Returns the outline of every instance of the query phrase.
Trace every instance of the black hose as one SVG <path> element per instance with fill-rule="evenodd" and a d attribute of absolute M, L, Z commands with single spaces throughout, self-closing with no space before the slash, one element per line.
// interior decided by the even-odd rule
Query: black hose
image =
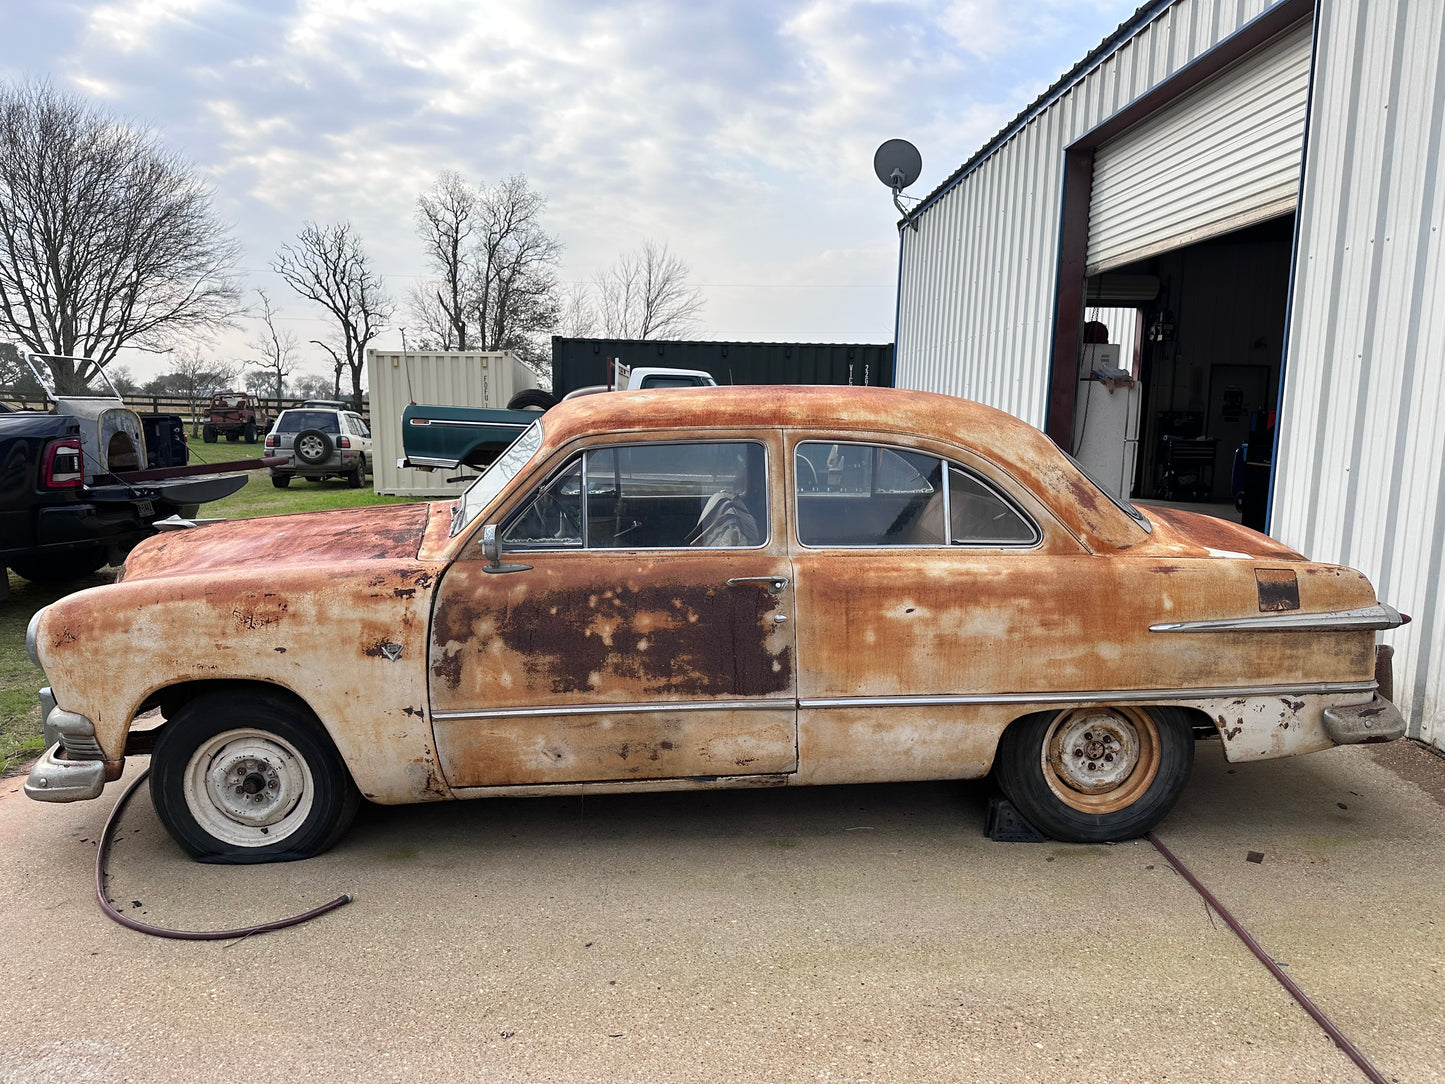
<path fill-rule="evenodd" d="M 198 941 L 237 939 L 298 925 L 352 902 L 353 897 L 348 893 L 303 913 L 287 918 L 245 927 L 221 931 L 190 931 L 165 928 L 140 922 L 122 913 L 111 904 L 105 892 L 106 863 L 114 829 L 122 812 L 137 789 L 150 773 L 148 767 L 128 786 L 110 813 L 98 843 L 95 871 L 96 896 L 101 908 L 106 915 L 122 925 L 142 933 L 163 938 Z"/>
<path fill-rule="evenodd" d="M 1388 1084 L 1387 1080 L 1295 983 L 1285 973 L 1220 902 L 1151 831 L 1146 837 L 1180 875 L 1196 890 L 1288 992 L 1315 1021 L 1342 1052 L 1348 1056 L 1373 1084 Z"/>

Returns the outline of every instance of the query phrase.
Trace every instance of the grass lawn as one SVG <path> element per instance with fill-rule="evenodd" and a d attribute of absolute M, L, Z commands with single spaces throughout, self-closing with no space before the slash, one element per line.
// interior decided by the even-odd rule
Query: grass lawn
<path fill-rule="evenodd" d="M 0 776 L 15 773 L 43 750 L 37 691 L 44 683 L 42 671 L 31 663 L 25 649 L 25 633 L 31 616 L 42 607 L 71 592 L 111 581 L 114 570 L 103 570 L 97 574 L 60 585 L 31 583 L 10 572 L 10 598 L 0 602 Z M 252 470 L 245 486 L 227 498 L 201 507 L 201 517 L 237 519 L 268 515 L 405 502 L 404 498 L 376 496 L 370 488 L 350 489 L 342 479 L 311 482 L 296 478 L 286 490 L 273 487 L 267 469 Z M 259 458 L 265 452 L 260 442 L 253 445 L 223 441 L 208 445 L 193 437 L 190 444 L 192 463 L 210 463 Z"/>

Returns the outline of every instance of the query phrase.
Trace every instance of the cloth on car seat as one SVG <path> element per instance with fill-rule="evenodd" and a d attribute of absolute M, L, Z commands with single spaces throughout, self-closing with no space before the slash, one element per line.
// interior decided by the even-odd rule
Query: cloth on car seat
<path fill-rule="evenodd" d="M 762 540 L 761 532 L 753 515 L 749 510 L 742 496 L 730 490 L 721 490 L 711 496 L 705 504 L 697 524 L 684 541 L 687 545 L 698 547 L 749 547 L 759 545 Z"/>

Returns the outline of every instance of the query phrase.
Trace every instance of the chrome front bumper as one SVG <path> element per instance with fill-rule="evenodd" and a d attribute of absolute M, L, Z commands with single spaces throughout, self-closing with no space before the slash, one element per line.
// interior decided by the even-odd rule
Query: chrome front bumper
<path fill-rule="evenodd" d="M 50 688 L 43 688 L 39 695 L 43 719 L 44 738 L 47 748 L 32 769 L 24 785 L 24 792 L 32 799 L 49 802 L 69 802 L 92 799 L 100 796 L 108 777 L 115 778 L 114 766 L 107 763 L 96 740 L 93 722 L 83 715 L 58 709 Z"/>
<path fill-rule="evenodd" d="M 63 759 L 59 756 L 61 750 L 58 744 L 49 747 L 33 767 L 24 785 L 26 795 L 35 800 L 49 802 L 70 802 L 97 798 L 101 795 L 106 781 L 106 763 L 102 761 L 78 761 Z"/>

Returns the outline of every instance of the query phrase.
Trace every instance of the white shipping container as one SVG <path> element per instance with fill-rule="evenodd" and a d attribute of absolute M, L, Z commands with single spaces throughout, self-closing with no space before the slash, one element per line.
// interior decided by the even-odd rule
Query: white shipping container
<path fill-rule="evenodd" d="M 468 481 L 447 482 L 447 478 L 468 472 L 439 469 L 431 472 L 396 467 L 396 461 L 403 456 L 401 413 L 410 402 L 440 405 L 501 409 L 520 391 L 538 386 L 537 376 L 510 351 L 490 352 L 406 352 L 370 349 L 367 353 L 371 424 L 374 446 L 374 491 L 379 494 L 415 497 L 451 497 L 465 489 Z"/>

